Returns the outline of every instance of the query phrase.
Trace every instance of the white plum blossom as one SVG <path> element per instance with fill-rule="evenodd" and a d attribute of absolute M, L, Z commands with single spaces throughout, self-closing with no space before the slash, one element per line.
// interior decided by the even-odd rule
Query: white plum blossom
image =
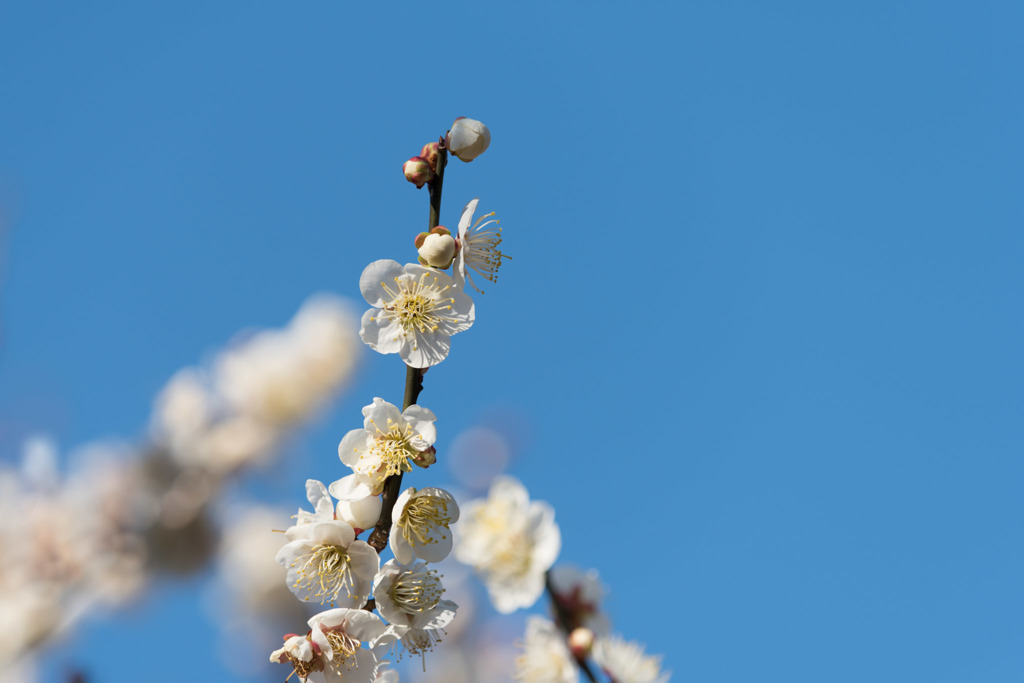
<path fill-rule="evenodd" d="M 598 639 L 593 649 L 593 658 L 614 683 L 667 683 L 672 675 L 670 671 L 663 672 L 661 668 L 661 656 L 646 655 L 642 644 L 632 641 L 627 641 L 616 635 Z"/>
<path fill-rule="evenodd" d="M 316 615 L 309 620 L 312 641 L 319 646 L 327 663 L 324 670 L 324 677 L 330 683 L 335 681 L 347 683 L 370 683 L 375 679 L 378 659 L 373 650 L 362 645 L 379 639 L 387 628 L 378 616 L 361 609 L 336 608 Z"/>
<path fill-rule="evenodd" d="M 330 485 L 330 493 L 340 500 L 353 501 L 381 493 L 387 476 L 410 471 L 413 463 L 426 466 L 434 461 L 433 444 L 436 439 L 435 415 L 429 410 L 415 404 L 400 412 L 396 406 L 379 398 L 374 398 L 374 403 L 363 408 L 364 428 L 350 430 L 339 444 L 339 456 L 342 462 L 354 470 L 353 474 L 336 481 Z"/>
<path fill-rule="evenodd" d="M 392 525 L 389 542 L 396 559 L 404 565 L 417 558 L 434 563 L 444 560 L 451 551 L 453 543 L 450 525 L 458 520 L 459 508 L 453 496 L 442 489 L 430 487 L 418 490 L 411 487 L 401 494 L 394 506 L 392 514 Z"/>
<path fill-rule="evenodd" d="M 384 565 L 374 580 L 373 593 L 377 608 L 381 615 L 393 625 L 410 627 L 416 629 L 423 629 L 441 613 L 450 611 L 453 615 L 458 606 L 453 601 L 441 599 L 445 591 L 437 571 L 428 568 L 426 563 L 418 562 L 410 566 L 405 566 L 393 559 Z"/>
<path fill-rule="evenodd" d="M 478 275 L 492 282 L 496 282 L 498 272 L 503 258 L 507 258 L 498 248 L 502 241 L 500 221 L 493 218 L 494 212 L 483 215 L 474 224 L 473 217 L 479 200 L 475 197 L 463 208 L 458 228 L 458 247 L 453 272 L 453 276 L 458 287 L 464 289 L 467 279 L 473 288 L 482 293 L 481 289 L 474 283 L 472 276 L 468 273 L 467 268 L 475 270 Z"/>
<path fill-rule="evenodd" d="M 309 620 L 310 632 L 306 637 L 288 633 L 284 646 L 270 654 L 270 661 L 291 664 L 300 681 L 324 681 L 328 683 L 371 683 L 376 679 L 379 663 L 373 650 L 363 647 L 362 643 L 378 639 L 384 632 L 385 626 L 377 616 L 360 609 L 336 608 L 316 615 Z"/>
<path fill-rule="evenodd" d="M 438 364 L 446 358 L 450 349 L 450 336 L 469 328 L 474 323 L 475 311 L 473 301 L 455 283 L 450 276 L 435 269 L 415 264 L 401 265 L 394 260 L 377 260 L 367 266 L 360 277 L 360 289 L 367 302 L 373 307 L 364 313 L 361 323 L 360 335 L 363 341 L 373 349 L 384 354 L 397 353 L 406 364 L 415 368 L 425 368 Z"/>
<path fill-rule="evenodd" d="M 545 573 L 553 564 L 561 548 L 560 530 L 554 521 L 554 511 L 546 502 L 530 501 L 527 491 L 519 481 L 509 475 L 495 478 L 487 499 L 475 499 L 463 508 L 455 552 L 456 559 L 474 567 L 482 576 L 493 604 L 499 612 L 507 613 L 533 605 L 543 592 Z"/>
<path fill-rule="evenodd" d="M 425 653 L 432 650 L 445 634 L 445 630 L 454 619 L 458 606 L 450 600 L 440 599 L 444 592 L 436 571 L 427 569 L 425 563 L 418 563 L 410 567 L 401 565 L 392 559 L 381 570 L 375 582 L 374 597 L 379 612 L 391 622 L 383 636 L 372 645 L 384 651 L 398 644 L 411 655 L 425 657 Z"/>
<path fill-rule="evenodd" d="M 379 567 L 380 561 L 376 551 L 364 541 L 356 540 L 354 531 L 350 525 L 340 520 L 318 521 L 315 516 L 313 521 L 301 521 L 285 531 L 289 541 L 278 553 L 275 559 L 287 569 L 287 586 L 302 601 L 349 607 L 362 607 L 372 588 L 372 581 Z"/>
<path fill-rule="evenodd" d="M 528 621 L 524 643 L 524 651 L 516 660 L 514 680 L 526 683 L 578 683 L 578 667 L 565 643 L 565 637 L 550 620 L 539 616 L 531 616 Z"/>
<path fill-rule="evenodd" d="M 480 121 L 464 117 L 460 117 L 456 119 L 446 137 L 445 146 L 451 153 L 464 162 L 470 162 L 485 151 L 489 145 L 491 136 L 488 128 Z"/>

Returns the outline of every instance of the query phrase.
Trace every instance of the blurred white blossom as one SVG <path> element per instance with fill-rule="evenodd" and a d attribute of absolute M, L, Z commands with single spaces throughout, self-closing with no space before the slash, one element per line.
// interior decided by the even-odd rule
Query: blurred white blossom
<path fill-rule="evenodd" d="M 355 334 L 356 320 L 343 300 L 324 294 L 309 298 L 285 328 L 260 331 L 233 344 L 216 356 L 209 369 L 187 368 L 175 374 L 157 399 L 152 418 L 153 436 L 180 466 L 207 470 L 220 476 L 248 464 L 266 459 L 295 426 L 310 419 L 349 380 L 361 349 Z"/>
<path fill-rule="evenodd" d="M 528 620 L 522 654 L 516 660 L 514 679 L 526 683 L 578 683 L 578 669 L 566 645 L 565 637 L 550 620 L 539 616 L 532 616 Z"/>
<path fill-rule="evenodd" d="M 533 605 L 543 592 L 545 572 L 552 566 L 561 548 L 561 536 L 551 506 L 541 501 L 530 501 L 527 491 L 519 481 L 509 475 L 495 478 L 487 498 L 474 500 L 464 506 L 455 546 L 455 556 L 461 561 L 474 567 L 484 580 L 493 604 L 499 612 L 506 613 Z"/>

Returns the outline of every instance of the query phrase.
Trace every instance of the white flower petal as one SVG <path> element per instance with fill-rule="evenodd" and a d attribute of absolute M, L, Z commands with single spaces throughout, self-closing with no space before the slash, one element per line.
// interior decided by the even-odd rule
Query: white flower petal
<path fill-rule="evenodd" d="M 373 490 L 368 484 L 364 478 L 357 474 L 353 474 L 333 482 L 329 485 L 329 490 L 332 496 L 337 499 L 351 501 L 358 500 L 374 494 Z"/>
<path fill-rule="evenodd" d="M 408 342 L 404 329 L 392 320 L 379 316 L 379 309 L 373 308 L 366 311 L 361 318 L 360 337 L 370 348 L 383 354 L 398 353 L 403 346 Z"/>
<path fill-rule="evenodd" d="M 384 290 L 384 286 L 391 287 L 395 279 L 402 276 L 405 272 L 402 266 L 398 262 L 387 259 L 382 259 L 371 263 L 365 268 L 360 278 L 360 290 L 367 302 L 372 306 L 380 308 L 389 297 Z"/>
<path fill-rule="evenodd" d="M 420 369 L 431 367 L 440 363 L 446 358 L 450 350 L 450 336 L 437 333 L 428 335 L 416 331 L 413 341 L 406 343 L 398 353 L 402 360 L 411 367 Z"/>

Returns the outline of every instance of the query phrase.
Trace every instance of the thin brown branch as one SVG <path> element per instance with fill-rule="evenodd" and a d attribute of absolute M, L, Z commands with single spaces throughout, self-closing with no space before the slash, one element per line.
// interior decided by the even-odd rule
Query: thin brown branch
<path fill-rule="evenodd" d="M 392 522 L 392 513 L 401 489 L 403 473 L 399 473 L 386 478 L 382 495 L 381 512 L 373 531 L 370 535 L 367 542 L 379 552 L 383 551 L 387 545 Z M 444 171 L 447 158 L 447 151 L 444 147 L 442 138 L 437 161 L 435 176 L 427 184 L 430 204 L 428 224 L 428 231 L 439 224 Z M 403 410 L 416 403 L 423 388 L 423 370 L 407 366 L 404 400 Z"/>

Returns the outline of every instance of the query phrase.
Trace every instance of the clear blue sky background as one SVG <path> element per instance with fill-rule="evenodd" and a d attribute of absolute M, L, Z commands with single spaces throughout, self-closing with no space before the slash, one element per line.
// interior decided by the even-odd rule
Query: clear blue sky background
<path fill-rule="evenodd" d="M 502 218 L 510 260 L 499 283 L 477 300 L 478 322 L 430 376 L 421 402 L 439 414 L 440 444 L 503 405 L 518 411 L 529 432 L 513 472 L 558 510 L 566 560 L 597 567 L 613 592 L 608 606 L 620 631 L 665 654 L 676 681 L 1019 681 L 1024 679 L 1024 482 L 1022 262 L 1024 255 L 1024 6 L 1017 2 L 715 2 L 670 3 L 432 3 L 375 5 L 342 2 L 8 3 L 0 10 L 0 201 L 5 220 L 0 335 L 0 439 L 7 459 L 27 432 L 51 432 L 65 448 L 108 435 L 141 435 L 154 395 L 176 368 L 195 362 L 245 326 L 281 326 L 310 292 L 327 289 L 358 299 L 358 273 L 374 258 L 412 259 L 411 239 L 426 221 L 426 196 L 401 179 L 400 164 L 462 114 L 486 121 L 493 133 L 492 149 L 468 167 L 455 161 L 445 181 L 444 223 L 473 195 Z M 135 680 L 96 649 L 106 636 L 124 637 L 134 652 L 163 655 L 147 681 L 233 680 L 220 672 L 190 587 L 177 588 L 123 622 L 100 624 L 53 656 L 58 665 L 86 661 L 98 680 Z M 340 477 L 335 445 L 374 394 L 399 401 L 404 373 L 396 358 L 369 354 L 358 384 L 297 448 L 297 472 L 261 489 L 269 499 L 297 506 L 306 476 Z"/>

